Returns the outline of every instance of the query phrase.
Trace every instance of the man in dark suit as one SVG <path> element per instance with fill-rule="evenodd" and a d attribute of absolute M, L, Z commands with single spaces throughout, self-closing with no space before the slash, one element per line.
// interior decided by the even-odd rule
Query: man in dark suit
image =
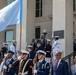
<path fill-rule="evenodd" d="M 57 51 L 55 57 L 56 55 L 56 59 L 52 64 L 52 66 L 51 75 L 69 75 L 68 72 L 68 66 L 67 62 L 62 59 L 61 58 L 61 52 L 59 51 Z"/>

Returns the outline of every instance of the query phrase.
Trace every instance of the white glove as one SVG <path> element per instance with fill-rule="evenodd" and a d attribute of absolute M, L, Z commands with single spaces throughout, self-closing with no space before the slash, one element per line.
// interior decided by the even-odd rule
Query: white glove
<path fill-rule="evenodd" d="M 21 60 L 21 56 L 17 56 L 19 57 L 16 59 Z"/>
<path fill-rule="evenodd" d="M 7 65 L 6 67 L 4 64 L 3 69 L 7 69 Z"/>
<path fill-rule="evenodd" d="M 34 70 L 34 73 L 37 73 L 37 70 Z"/>

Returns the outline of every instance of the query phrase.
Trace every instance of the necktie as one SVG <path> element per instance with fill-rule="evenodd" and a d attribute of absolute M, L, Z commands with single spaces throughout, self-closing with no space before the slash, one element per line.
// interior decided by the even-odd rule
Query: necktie
<path fill-rule="evenodd" d="M 56 71 L 58 67 L 58 60 L 56 63 Z"/>

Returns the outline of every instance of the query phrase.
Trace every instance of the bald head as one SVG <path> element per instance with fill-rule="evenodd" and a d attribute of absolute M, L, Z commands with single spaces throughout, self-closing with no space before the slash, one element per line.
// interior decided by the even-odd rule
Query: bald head
<path fill-rule="evenodd" d="M 57 54 L 55 55 L 57 60 L 61 59 L 61 54 L 63 54 L 59 51 L 55 53 Z"/>

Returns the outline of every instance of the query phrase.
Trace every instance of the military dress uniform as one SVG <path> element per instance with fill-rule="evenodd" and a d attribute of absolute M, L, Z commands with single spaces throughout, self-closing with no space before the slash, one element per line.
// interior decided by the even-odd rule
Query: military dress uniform
<path fill-rule="evenodd" d="M 32 59 L 28 59 L 26 60 L 21 60 L 19 68 L 19 74 L 17 75 L 32 75 L 32 69 L 33 63 Z"/>
<path fill-rule="evenodd" d="M 16 68 L 12 67 L 12 65 L 15 60 L 11 57 L 11 58 L 6 60 L 4 64 L 4 69 L 6 69 L 6 72 L 5 70 L 4 75 L 14 75 L 15 73 L 15 69 Z M 12 51 L 8 51 L 8 54 L 11 54 L 13 56 L 14 53 Z"/>
<path fill-rule="evenodd" d="M 49 63 L 47 63 L 44 59 L 41 63 L 40 60 L 37 64 L 37 75 L 49 75 L 50 66 Z"/>
<path fill-rule="evenodd" d="M 28 59 L 28 56 L 26 59 L 22 59 L 19 64 L 19 71 L 18 75 L 32 75 L 32 71 L 33 61 L 32 59 Z M 25 50 L 20 51 L 23 53 L 21 54 L 28 54 L 29 56 L 29 52 Z"/>
<path fill-rule="evenodd" d="M 33 46 L 32 45 L 28 45 L 29 55 L 29 59 L 34 59 L 35 55 L 35 51 L 33 50 Z"/>
<path fill-rule="evenodd" d="M 10 59 L 9 61 L 8 59 L 8 63 L 10 64 L 6 64 L 7 69 L 6 70 L 5 75 L 14 75 L 15 71 L 15 68 L 12 67 L 12 65 L 14 61 L 14 59 Z"/>
<path fill-rule="evenodd" d="M 52 45 L 52 48 L 53 60 L 56 60 L 55 56 L 56 52 L 60 50 L 60 44 L 59 40 L 55 40 Z M 59 36 L 55 36 L 55 38 L 59 38 Z"/>
<path fill-rule="evenodd" d="M 46 54 L 46 58 L 45 59 L 47 63 L 50 63 L 51 61 L 51 52 L 52 48 L 50 44 L 46 44 L 45 50 Z M 47 42 L 50 42 L 52 40 L 48 39 L 47 38 Z"/>
<path fill-rule="evenodd" d="M 35 55 L 35 52 L 33 50 L 29 52 L 29 59 L 34 59 Z"/>
<path fill-rule="evenodd" d="M 37 70 L 33 71 L 36 73 L 37 73 L 37 75 L 49 75 L 50 67 L 49 63 L 46 62 L 45 59 L 41 60 L 39 58 L 39 61 L 37 63 Z M 44 56 L 47 55 L 45 54 L 47 53 L 41 50 L 40 50 L 36 53 Z M 36 71 L 37 71 L 38 72 L 36 72 Z"/>

